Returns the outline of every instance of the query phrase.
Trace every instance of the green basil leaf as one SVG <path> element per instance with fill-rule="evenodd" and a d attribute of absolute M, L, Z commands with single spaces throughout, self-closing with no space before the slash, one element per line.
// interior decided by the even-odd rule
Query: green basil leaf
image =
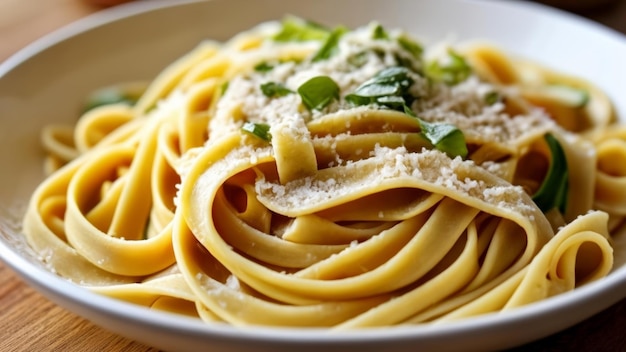
<path fill-rule="evenodd" d="M 416 117 L 416 115 L 410 107 L 410 105 L 405 97 L 398 97 L 395 96 L 391 97 L 380 97 L 376 98 L 376 102 L 380 105 L 382 105 L 394 110 L 398 111 L 403 112 L 409 116 Z"/>
<path fill-rule="evenodd" d="M 340 37 L 347 32 L 346 28 L 341 26 L 334 29 L 326 39 L 326 40 L 318 52 L 313 56 L 312 61 L 315 62 L 328 59 L 337 53 Z"/>
<path fill-rule="evenodd" d="M 414 117 L 416 117 L 416 115 L 412 109 L 406 104 L 404 104 L 402 108 L 403 108 L 403 112 L 408 115 Z"/>
<path fill-rule="evenodd" d="M 357 67 L 361 67 L 367 63 L 368 59 L 368 52 L 364 51 L 363 51 L 356 54 L 352 55 L 347 58 L 347 62 L 351 65 Z"/>
<path fill-rule="evenodd" d="M 409 71 L 406 67 L 398 66 L 393 66 L 380 71 L 372 78 L 362 84 L 355 90 L 354 94 L 364 96 L 373 97 L 387 95 L 403 95 L 413 83 L 413 80 L 410 78 Z"/>
<path fill-rule="evenodd" d="M 346 101 L 354 105 L 359 106 L 376 103 L 394 110 L 402 111 L 412 116 L 416 116 L 409 107 L 414 98 L 408 95 L 407 92 L 413 81 L 409 74 L 409 69 L 401 66 L 395 66 L 381 70 L 373 77 L 359 86 L 354 93 L 350 94 L 345 97 Z"/>
<path fill-rule="evenodd" d="M 410 77 L 410 70 L 405 67 L 401 66 L 393 66 L 384 69 L 380 71 L 371 79 L 364 83 L 365 86 L 368 82 L 385 83 L 392 83 L 397 84 L 408 87 L 414 82 Z"/>
<path fill-rule="evenodd" d="M 271 141 L 271 134 L 269 133 L 270 127 L 268 124 L 259 123 L 245 122 L 241 129 L 246 132 L 256 137 L 266 141 Z"/>
<path fill-rule="evenodd" d="M 96 91 L 88 97 L 83 109 L 85 112 L 101 106 L 115 104 L 124 104 L 132 106 L 136 103 L 140 96 L 140 94 L 133 94 L 130 92 L 124 91 L 123 89 L 115 87 L 111 87 L 109 88 L 104 88 L 100 90 Z"/>
<path fill-rule="evenodd" d="M 537 192 L 533 195 L 532 199 L 544 213 L 556 207 L 562 214 L 566 210 L 568 187 L 569 189 L 569 175 L 567 162 L 565 153 L 557 139 L 549 133 L 543 136 L 549 147 L 551 154 L 551 162 L 546 176 Z"/>
<path fill-rule="evenodd" d="M 414 58 L 419 59 L 422 57 L 423 51 L 423 47 L 415 41 L 409 37 L 405 35 L 402 35 L 397 38 L 398 43 L 402 48 L 410 53 Z"/>
<path fill-rule="evenodd" d="M 461 156 L 463 158 L 467 157 L 468 149 L 462 131 L 452 124 L 442 123 L 432 123 L 419 119 L 420 126 L 421 130 L 420 134 L 428 140 L 436 149 L 446 153 L 451 157 Z"/>
<path fill-rule="evenodd" d="M 387 96 L 373 97 L 361 96 L 354 94 L 350 94 L 345 97 L 345 100 L 355 106 L 362 106 L 376 103 L 377 104 L 388 108 L 406 113 L 408 115 L 415 117 L 415 113 L 411 110 L 406 101 L 404 97 L 400 96 Z"/>
<path fill-rule="evenodd" d="M 400 111 L 410 116 L 416 117 L 415 113 L 411 109 L 407 103 L 406 98 L 397 96 L 386 96 L 384 97 L 380 97 L 376 98 L 376 102 L 380 105 L 382 105 L 394 110 Z"/>
<path fill-rule="evenodd" d="M 280 32 L 273 36 L 273 40 L 281 42 L 298 41 L 325 40 L 331 31 L 327 28 L 314 22 L 305 20 L 294 16 L 288 16 L 282 20 L 282 28 Z"/>
<path fill-rule="evenodd" d="M 389 36 L 385 29 L 379 24 L 377 24 L 374 28 L 373 30 L 372 39 L 379 40 L 389 40 Z"/>
<path fill-rule="evenodd" d="M 426 68 L 426 74 L 431 78 L 445 83 L 449 85 L 455 85 L 467 79 L 472 74 L 472 69 L 463 57 L 459 55 L 451 49 L 448 52 L 449 58 L 449 62 L 442 64 L 440 62 L 436 61 L 431 62 Z"/>
<path fill-rule="evenodd" d="M 372 82 L 372 83 L 360 86 L 355 90 L 354 94 L 364 97 L 372 97 L 389 96 L 401 94 L 402 92 L 401 85 L 393 83 L 392 84 L 386 83 L 382 83 Z"/>
<path fill-rule="evenodd" d="M 336 82 L 327 76 L 316 76 L 301 85 L 297 90 L 302 99 L 303 104 L 310 110 L 320 110 L 329 105 L 334 100 L 339 98 L 340 89 Z"/>
<path fill-rule="evenodd" d="M 496 103 L 501 100 L 501 97 L 499 93 L 495 91 L 490 91 L 492 92 L 488 92 L 484 97 L 485 104 L 492 105 Z"/>
<path fill-rule="evenodd" d="M 401 107 L 406 104 L 405 100 L 403 97 L 399 96 L 381 96 L 375 99 L 375 101 L 380 104 L 387 105 L 390 107 Z"/>
<path fill-rule="evenodd" d="M 367 97 L 354 94 L 350 94 L 345 96 L 345 100 L 350 103 L 356 106 L 362 106 L 371 104 L 375 102 L 375 98 L 371 97 Z"/>
<path fill-rule="evenodd" d="M 220 87 L 220 92 L 222 96 L 225 94 L 228 89 L 229 85 L 229 81 L 224 81 Z"/>
<path fill-rule="evenodd" d="M 254 66 L 254 70 L 257 72 L 266 72 L 271 71 L 274 67 L 274 66 L 264 61 Z"/>
<path fill-rule="evenodd" d="M 262 84 L 260 87 L 264 95 L 271 98 L 284 96 L 289 94 L 294 93 L 293 91 L 283 85 L 279 83 L 273 82 L 269 82 Z"/>

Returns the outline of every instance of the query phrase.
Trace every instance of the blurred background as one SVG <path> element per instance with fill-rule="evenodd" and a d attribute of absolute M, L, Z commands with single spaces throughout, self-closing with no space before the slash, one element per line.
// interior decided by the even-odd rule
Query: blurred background
<path fill-rule="evenodd" d="M 11 55 L 34 40 L 68 23 L 107 7 L 115 6 L 132 0 L 0 0 L 0 61 L 3 61 Z M 626 34 L 626 0 L 535 0 L 547 5 L 563 9 L 599 22 Z M 516 0 L 492 0 L 496 1 L 518 1 Z M 133 0 L 137 1 L 151 1 L 149 0 Z"/>

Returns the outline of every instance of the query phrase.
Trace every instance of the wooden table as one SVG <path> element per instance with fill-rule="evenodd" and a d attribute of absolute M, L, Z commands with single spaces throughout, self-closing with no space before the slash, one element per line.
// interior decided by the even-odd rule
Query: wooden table
<path fill-rule="evenodd" d="M 9 269 L 0 262 L 0 351 L 156 351 L 151 348 L 113 334 L 55 305 L 26 285 Z M 89 4 L 87 0 L 0 0 L 0 62 L 35 39 L 63 25 L 101 9 Z M 557 350 L 592 351 L 626 351 L 626 299 L 605 311 L 569 329 L 514 350 L 552 351 Z M 626 33 L 626 1 L 622 1 L 609 8 L 586 11 L 584 15 Z"/>

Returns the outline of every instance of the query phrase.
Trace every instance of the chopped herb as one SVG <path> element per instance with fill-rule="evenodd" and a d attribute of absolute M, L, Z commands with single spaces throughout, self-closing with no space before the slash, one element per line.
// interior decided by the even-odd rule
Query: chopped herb
<path fill-rule="evenodd" d="M 410 76 L 410 70 L 405 67 L 397 66 L 384 69 L 379 72 L 371 79 L 365 82 L 355 90 L 355 92 L 346 96 L 345 99 L 352 104 L 358 106 L 372 104 L 377 104 L 395 110 L 403 112 L 408 115 L 415 117 L 416 116 L 409 106 L 411 101 L 415 98 L 408 94 L 408 90 L 413 83 L 413 79 Z M 464 159 L 467 155 L 468 151 L 462 131 L 455 126 L 450 124 L 438 123 L 430 123 L 417 118 L 421 129 L 420 134 L 425 138 L 437 149 L 447 154 L 451 157 L 461 156 Z"/>
<path fill-rule="evenodd" d="M 310 79 L 299 87 L 298 92 L 302 99 L 303 104 L 310 110 L 320 110 L 329 105 L 334 100 L 339 99 L 339 85 L 328 76 L 317 76 Z"/>
<path fill-rule="evenodd" d="M 408 106 L 414 98 L 408 94 L 408 90 L 413 83 L 413 79 L 411 78 L 409 69 L 401 66 L 395 66 L 384 69 L 377 73 L 374 77 L 360 85 L 353 93 L 346 96 L 345 99 L 350 103 L 357 106 L 367 105 L 375 103 L 395 110 L 407 112 L 410 111 L 412 116 L 414 116 Z"/>
<path fill-rule="evenodd" d="M 463 158 L 467 157 L 468 151 L 467 146 L 462 131 L 452 124 L 442 123 L 430 123 L 418 118 L 421 130 L 420 134 L 430 142 L 436 149 L 446 153 L 451 157 L 461 156 Z"/>
<path fill-rule="evenodd" d="M 398 43 L 402 48 L 410 53 L 414 58 L 419 59 L 420 59 L 423 53 L 423 49 L 422 46 L 415 41 L 409 37 L 405 35 L 402 35 L 397 38 Z"/>
<path fill-rule="evenodd" d="M 221 96 L 222 95 L 224 95 L 228 89 L 229 85 L 229 81 L 224 81 L 221 86 L 220 89 Z"/>
<path fill-rule="evenodd" d="M 372 104 L 376 102 L 376 99 L 369 97 L 360 96 L 355 94 L 350 94 L 346 96 L 345 95 L 345 100 L 355 106 L 360 106 Z"/>
<path fill-rule="evenodd" d="M 377 24 L 374 28 L 372 36 L 372 39 L 379 40 L 389 40 L 389 36 L 383 27 L 379 24 Z"/>
<path fill-rule="evenodd" d="M 389 96 L 401 94 L 403 90 L 401 84 L 392 83 L 384 82 L 371 82 L 371 83 L 363 85 L 358 88 L 357 89 L 354 94 L 359 96 L 366 97 L 372 97 Z"/>
<path fill-rule="evenodd" d="M 384 69 L 378 72 L 375 76 L 358 87 L 353 94 L 366 97 L 374 97 L 386 95 L 401 95 L 407 92 L 409 87 L 413 84 L 413 80 L 410 76 L 410 72 L 407 68 L 400 66 L 392 66 Z"/>
<path fill-rule="evenodd" d="M 359 52 L 359 53 L 352 55 L 347 58 L 347 62 L 351 65 L 357 67 L 361 67 L 367 63 L 368 59 L 368 52 L 364 51 Z"/>
<path fill-rule="evenodd" d="M 488 92 L 484 97 L 485 104 L 492 105 L 500 101 L 501 99 L 501 97 L 499 93 L 495 91 L 490 91 L 492 92 Z"/>
<path fill-rule="evenodd" d="M 271 98 L 284 96 L 289 94 L 294 93 L 293 91 L 283 85 L 279 83 L 273 82 L 266 82 L 268 83 L 261 84 L 260 88 L 264 95 Z"/>
<path fill-rule="evenodd" d="M 249 133 L 256 137 L 266 141 L 271 141 L 271 134 L 269 133 L 270 127 L 268 124 L 260 123 L 245 122 L 241 129 L 245 132 Z"/>
<path fill-rule="evenodd" d="M 338 44 L 341 37 L 344 34 L 348 31 L 345 27 L 339 26 L 332 31 L 318 52 L 313 56 L 312 61 L 315 62 L 328 59 L 334 55 L 335 55 L 338 49 Z"/>
<path fill-rule="evenodd" d="M 395 110 L 403 110 L 406 105 L 406 102 L 404 98 L 400 96 L 381 96 L 376 98 L 375 102 L 381 105 L 384 105 L 391 108 Z"/>
<path fill-rule="evenodd" d="M 568 188 L 569 186 L 569 177 L 566 157 L 561 145 L 558 141 L 552 134 L 549 133 L 543 136 L 549 147 L 551 154 L 551 162 L 546 176 L 537 192 L 533 195 L 532 199 L 544 213 L 556 207 L 563 214 L 566 209 Z"/>
<path fill-rule="evenodd" d="M 282 20 L 282 28 L 280 32 L 273 36 L 273 40 L 281 42 L 298 41 L 324 40 L 328 37 L 330 30 L 323 26 L 314 22 L 306 20 L 293 16 L 288 16 Z"/>
<path fill-rule="evenodd" d="M 405 114 L 410 115 L 408 116 L 416 117 L 415 113 L 413 111 L 410 107 L 406 105 L 406 102 L 402 107 Z"/>
<path fill-rule="evenodd" d="M 448 57 L 449 61 L 443 64 L 438 61 L 434 61 L 429 64 L 426 69 L 427 75 L 434 80 L 441 81 L 449 85 L 455 85 L 467 79 L 473 71 L 464 58 L 451 49 L 448 52 Z"/>
<path fill-rule="evenodd" d="M 112 87 L 110 88 L 106 88 L 96 91 L 90 96 L 88 98 L 82 111 L 88 111 L 100 106 L 115 104 L 124 104 L 132 106 L 136 103 L 139 98 L 140 94 L 135 94 L 128 92 L 116 87 Z"/>
<path fill-rule="evenodd" d="M 258 72 L 266 72 L 271 71 L 274 67 L 274 66 L 269 64 L 269 63 L 264 61 L 254 66 L 254 70 Z"/>
<path fill-rule="evenodd" d="M 361 106 L 371 104 L 375 104 L 389 108 L 393 110 L 404 112 L 408 115 L 415 117 L 415 114 L 408 105 L 404 97 L 398 96 L 364 97 L 352 94 L 345 97 L 346 101 L 347 101 L 356 106 Z"/>

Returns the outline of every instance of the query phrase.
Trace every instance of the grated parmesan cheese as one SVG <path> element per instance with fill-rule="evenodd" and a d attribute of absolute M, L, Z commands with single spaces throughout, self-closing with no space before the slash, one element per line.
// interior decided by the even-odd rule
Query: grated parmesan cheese
<path fill-rule="evenodd" d="M 337 151 L 337 143 L 351 134 L 311 136 L 306 125 L 312 120 L 333 113 L 349 110 L 356 122 L 364 119 L 366 111 L 386 108 L 375 104 L 355 107 L 346 102 L 344 97 L 385 68 L 399 64 L 398 58 L 407 55 L 396 40 L 371 40 L 371 28 L 365 27 L 344 34 L 338 44 L 338 52 L 329 58 L 315 62 L 310 60 L 277 62 L 268 72 L 250 71 L 232 78 L 225 93 L 217 104 L 216 114 L 209 124 L 210 141 L 240 129 L 245 121 L 268 124 L 272 135 L 281 133 L 310 138 L 330 151 L 335 157 L 323 166 L 329 169 L 342 169 L 345 173 L 325 178 L 321 169 L 316 175 L 288 181 L 284 186 L 268 180 L 259 180 L 256 185 L 260 198 L 272 196 L 285 208 L 307 203 L 314 203 L 355 193 L 358 188 L 397 178 L 411 178 L 476 198 L 493 206 L 530 212 L 522 199 L 523 189 L 500 179 L 496 182 L 473 178 L 476 174 L 467 171 L 478 166 L 472 161 L 464 161 L 459 158 L 450 159 L 446 154 L 433 150 L 409 151 L 403 147 L 391 149 L 379 146 L 369 154 L 360 147 L 357 153 L 363 160 L 344 160 Z M 421 74 L 410 72 L 413 83 L 409 88 L 410 94 L 416 98 L 410 107 L 420 119 L 433 123 L 441 122 L 454 125 L 462 131 L 468 143 L 522 144 L 529 135 L 554 128 L 554 123 L 543 111 L 535 110 L 520 116 L 509 116 L 503 103 L 487 104 L 485 94 L 500 89 L 473 76 L 453 86 L 431 81 Z M 331 103 L 321 111 L 309 111 L 303 107 L 301 98 L 297 92 L 299 86 L 310 79 L 321 75 L 330 77 L 340 88 L 340 99 Z M 257 50 L 238 52 L 240 62 L 249 61 L 252 66 L 285 44 L 268 41 Z M 504 166 L 496 162 L 486 160 L 479 167 L 492 178 L 505 177 L 507 172 Z M 281 84 L 294 93 L 274 97 L 266 97 L 260 87 L 269 82 Z M 349 181 L 349 187 L 342 178 L 355 172 L 362 174 L 362 179 Z M 312 41 L 306 43 L 306 49 L 312 53 L 318 50 L 321 43 Z M 356 55 L 364 55 L 365 60 L 358 67 L 349 62 Z M 254 165 L 257 161 L 253 152 L 247 156 Z M 381 126 L 383 131 L 393 129 L 392 123 Z M 364 165 L 376 165 L 368 171 L 359 170 Z M 346 131 L 351 127 L 351 120 L 345 119 Z M 422 61 L 414 60 L 419 67 Z"/>
<path fill-rule="evenodd" d="M 423 150 L 419 153 L 408 153 L 405 147 L 393 148 L 377 147 L 370 158 L 343 166 L 345 175 L 359 175 L 359 179 L 349 179 L 338 182 L 333 178 L 325 178 L 322 172 L 315 176 L 298 179 L 283 185 L 261 179 L 256 182 L 256 190 L 262 202 L 269 200 L 283 209 L 287 209 L 320 203 L 336 198 L 346 197 L 371 187 L 375 187 L 386 181 L 407 178 L 419 179 L 436 187 L 442 187 L 474 198 L 498 208 L 530 214 L 536 209 L 525 200 L 522 187 L 509 184 L 503 181 L 493 185 L 494 178 L 490 178 L 489 183 L 483 180 L 459 176 L 466 174 L 469 169 L 478 170 L 473 161 L 459 158 L 450 159 L 445 153 L 434 150 Z M 488 174 L 483 170 L 481 176 L 489 178 Z"/>

